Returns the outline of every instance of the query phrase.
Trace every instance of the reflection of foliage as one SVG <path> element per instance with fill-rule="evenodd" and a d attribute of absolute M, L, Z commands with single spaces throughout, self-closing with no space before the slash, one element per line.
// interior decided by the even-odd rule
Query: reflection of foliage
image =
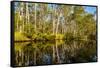
<path fill-rule="evenodd" d="M 57 57 L 61 57 L 59 59 L 55 58 L 51 58 L 54 59 L 50 61 L 52 61 L 52 63 L 58 62 L 58 59 L 59 61 L 60 59 L 59 64 L 61 60 L 62 62 L 63 63 L 72 63 L 81 62 L 85 62 L 96 61 L 96 44 L 95 46 L 96 42 L 94 41 L 76 41 L 66 42 L 62 40 L 60 40 L 56 41 L 55 42 L 53 41 L 49 42 L 51 41 L 40 41 L 34 42 L 34 41 L 30 43 L 24 44 L 26 43 L 16 43 L 15 46 L 16 51 L 15 52 L 16 56 L 20 57 L 24 56 L 22 57 L 25 57 L 25 61 L 23 63 L 21 59 L 22 59 L 21 57 L 20 62 L 22 62 L 22 64 L 26 65 L 25 63 L 29 62 L 29 64 L 27 65 L 31 64 L 30 62 L 34 62 L 32 61 L 36 60 L 38 66 L 38 64 L 44 64 L 44 59 L 41 59 L 46 56 L 53 57 L 53 52 L 55 52 L 55 56 Z M 54 49 L 51 48 L 54 47 Z M 33 57 L 37 56 L 36 57 L 36 58 Z M 18 53 L 19 51 L 19 55 Z M 18 58 L 17 59 L 18 61 Z"/>
<path fill-rule="evenodd" d="M 29 42 L 19 43 L 16 42 L 15 45 L 15 50 L 18 51 L 22 50 L 24 46 L 27 46 L 25 45 L 29 44 Z"/>
<path fill-rule="evenodd" d="M 82 48 L 78 50 L 80 52 L 78 52 L 76 57 L 81 57 L 79 59 L 81 60 L 76 60 L 77 62 L 81 62 L 82 59 L 84 63 L 85 62 L 89 62 L 95 61 L 97 60 L 94 60 L 94 58 L 96 55 L 96 46 L 92 46 L 95 45 L 95 41 L 91 41 L 88 43 L 86 42 L 83 44 L 87 46 L 84 46 L 85 49 Z M 88 45 L 89 45 L 89 46 L 88 47 Z M 85 54 L 85 55 L 84 56 L 84 54 Z"/>

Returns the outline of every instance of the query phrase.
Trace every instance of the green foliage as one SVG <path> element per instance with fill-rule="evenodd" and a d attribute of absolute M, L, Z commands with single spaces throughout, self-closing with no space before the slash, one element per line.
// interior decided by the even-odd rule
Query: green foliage
<path fill-rule="evenodd" d="M 15 32 L 14 36 L 14 40 L 17 41 L 21 40 L 19 41 L 28 40 L 29 40 L 24 34 L 19 32 Z"/>
<path fill-rule="evenodd" d="M 52 5 L 48 7 L 48 4 L 33 4 L 35 3 L 31 4 L 33 3 L 28 4 L 24 3 L 20 3 L 16 5 L 15 14 L 15 22 L 14 20 L 15 24 L 14 26 L 15 28 L 15 40 L 26 40 L 28 38 L 32 40 L 54 40 L 58 39 L 73 40 L 80 40 L 85 39 L 83 40 L 87 39 L 94 40 L 96 37 L 96 22 L 94 18 L 94 15 L 89 13 L 85 12 L 85 10 L 83 6 L 75 6 L 59 5 L 53 5 L 52 3 Z M 27 6 L 30 5 L 32 6 Z M 92 37 L 93 35 L 93 39 Z"/>
<path fill-rule="evenodd" d="M 64 37 L 64 35 L 62 34 L 56 34 L 56 39 L 63 39 Z"/>
<path fill-rule="evenodd" d="M 32 38 L 36 40 L 54 40 L 55 39 L 55 35 L 43 33 L 39 34 L 33 34 Z"/>
<path fill-rule="evenodd" d="M 29 23 L 28 24 L 24 26 L 24 34 L 27 36 L 25 37 L 32 38 L 34 32 L 35 35 L 35 31 L 33 25 L 34 24 Z"/>
<path fill-rule="evenodd" d="M 48 34 L 50 35 L 47 35 L 47 40 L 53 40 L 57 37 L 56 36 L 52 34 Z"/>

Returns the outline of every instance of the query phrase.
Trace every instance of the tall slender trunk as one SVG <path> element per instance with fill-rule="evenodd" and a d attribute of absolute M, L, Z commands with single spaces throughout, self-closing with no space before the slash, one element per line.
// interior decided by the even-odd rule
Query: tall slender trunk
<path fill-rule="evenodd" d="M 19 15 L 20 24 L 22 21 L 22 26 L 21 24 L 19 28 L 19 32 L 25 31 L 24 30 L 24 11 L 23 13 L 24 9 L 24 3 L 19 4 L 21 5 L 19 13 L 20 13 L 20 17 Z"/>
<path fill-rule="evenodd" d="M 19 20 L 22 21 L 22 25 L 19 26 L 19 32 L 22 32 L 23 28 L 22 30 L 23 26 L 23 23 L 24 25 L 22 18 L 23 20 L 23 3 L 19 4 L 21 5 L 19 13 Z M 19 23 L 20 23 L 20 22 L 19 21 Z"/>
<path fill-rule="evenodd" d="M 18 23 L 19 25 L 19 20 L 20 10 L 18 13 L 18 19 L 16 16 L 16 23 L 17 27 L 16 25 L 16 29 L 18 32 L 19 27 Z M 16 13 L 17 13 L 17 12 L 16 11 Z"/>
<path fill-rule="evenodd" d="M 29 20 L 29 12 L 28 3 L 26 3 L 26 23 L 24 24 L 28 25 L 30 23 Z M 30 26 L 28 29 L 28 33 L 30 30 Z"/>
<path fill-rule="evenodd" d="M 53 20 L 53 34 L 55 34 L 55 20 Z"/>
<path fill-rule="evenodd" d="M 61 28 L 62 26 L 61 31 L 62 29 L 61 33 L 63 34 L 63 21 L 61 25 L 62 25 Z"/>
<path fill-rule="evenodd" d="M 59 23 L 60 19 L 61 12 L 60 15 L 58 17 L 56 28 L 56 35 L 58 33 L 58 29 L 60 21 Z"/>
<path fill-rule="evenodd" d="M 53 29 L 52 30 L 54 36 L 55 33 L 55 15 L 54 15 L 56 12 L 55 8 L 53 13 L 52 11 L 52 17 Z M 54 8 L 52 4 L 52 10 Z"/>
<path fill-rule="evenodd" d="M 37 19 L 36 18 L 37 14 L 36 10 L 37 12 L 36 7 L 37 9 L 36 4 L 35 2 L 35 34 L 36 32 L 36 27 L 37 29 L 36 24 Z"/>
<path fill-rule="evenodd" d="M 22 19 L 23 17 L 22 22 L 22 30 L 21 28 L 22 31 L 20 32 L 24 31 L 24 24 L 25 26 L 24 21 L 25 23 L 24 18 L 24 3 L 22 3 L 22 13 L 21 11 L 22 15 Z"/>

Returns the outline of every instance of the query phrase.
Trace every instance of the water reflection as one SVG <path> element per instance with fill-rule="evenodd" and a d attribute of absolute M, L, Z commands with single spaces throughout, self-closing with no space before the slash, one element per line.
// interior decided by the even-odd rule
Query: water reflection
<path fill-rule="evenodd" d="M 61 40 L 58 40 L 54 41 L 39 41 L 27 42 L 15 43 L 15 66 L 22 66 L 37 65 L 42 65 L 55 64 L 70 63 L 88 62 L 93 62 L 97 61 L 96 48 L 96 41 L 71 41 L 69 42 Z"/>

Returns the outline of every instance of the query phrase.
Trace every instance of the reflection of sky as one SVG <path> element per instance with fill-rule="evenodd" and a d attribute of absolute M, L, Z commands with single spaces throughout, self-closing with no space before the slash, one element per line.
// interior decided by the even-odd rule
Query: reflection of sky
<path fill-rule="evenodd" d="M 85 11 L 89 13 L 94 14 L 96 11 L 96 7 L 89 6 L 85 6 Z"/>

